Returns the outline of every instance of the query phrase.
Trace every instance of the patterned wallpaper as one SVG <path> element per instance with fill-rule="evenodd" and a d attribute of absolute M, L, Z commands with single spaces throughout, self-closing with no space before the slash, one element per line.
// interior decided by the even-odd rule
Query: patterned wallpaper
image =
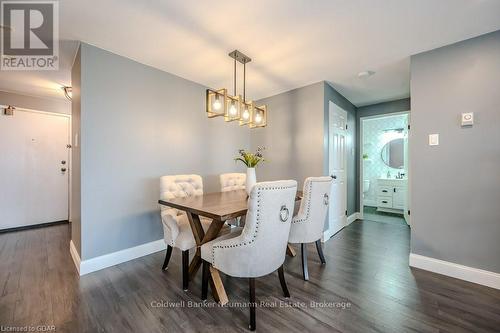
<path fill-rule="evenodd" d="M 398 171 L 405 172 L 404 170 L 392 168 L 386 165 L 381 158 L 381 151 L 384 145 L 391 140 L 405 135 L 404 133 L 390 132 L 383 132 L 387 129 L 402 128 L 406 129 L 408 116 L 407 114 L 371 118 L 363 120 L 363 147 L 361 147 L 361 154 L 367 154 L 369 159 L 363 160 L 364 174 L 364 179 L 370 179 L 370 190 L 364 197 L 364 205 L 376 205 L 376 187 L 378 178 L 386 178 L 389 170 L 392 179 L 396 176 Z"/>

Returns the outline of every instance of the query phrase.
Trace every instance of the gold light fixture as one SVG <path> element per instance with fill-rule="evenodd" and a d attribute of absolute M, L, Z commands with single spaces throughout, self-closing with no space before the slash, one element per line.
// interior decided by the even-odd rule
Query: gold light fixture
<path fill-rule="evenodd" d="M 235 50 L 228 55 L 234 59 L 234 92 L 232 96 L 227 93 L 227 89 L 214 90 L 212 89 L 207 89 L 206 94 L 206 111 L 209 118 L 220 116 L 224 116 L 226 122 L 234 121 L 238 120 L 240 126 L 247 125 L 251 128 L 264 127 L 267 125 L 267 109 L 265 105 L 256 107 L 252 100 L 246 101 L 246 64 L 252 59 L 237 50 Z M 236 88 L 236 74 L 237 62 L 243 63 L 243 96 L 237 95 Z"/>
<path fill-rule="evenodd" d="M 267 124 L 267 109 L 266 105 L 262 105 L 264 106 L 254 107 L 253 111 L 251 123 L 249 124 L 250 128 L 265 127 Z"/>
<path fill-rule="evenodd" d="M 62 88 L 64 92 L 66 98 L 71 101 L 72 99 L 72 87 L 68 86 L 63 86 Z"/>
<path fill-rule="evenodd" d="M 206 107 L 207 117 L 211 118 L 219 116 L 225 116 L 226 101 L 226 97 L 227 93 L 226 89 L 215 90 L 207 89 L 206 94 L 206 101 L 207 109 Z"/>
<path fill-rule="evenodd" d="M 15 107 L 14 107 L 10 105 L 9 105 L 5 108 L 4 109 L 4 115 L 8 116 L 12 116 L 14 115 Z"/>

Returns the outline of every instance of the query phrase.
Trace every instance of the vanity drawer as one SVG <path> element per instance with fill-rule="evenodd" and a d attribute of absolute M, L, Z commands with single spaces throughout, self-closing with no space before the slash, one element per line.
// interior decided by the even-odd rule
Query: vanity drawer
<path fill-rule="evenodd" d="M 378 197 L 377 200 L 377 206 L 379 207 L 392 208 L 393 206 L 393 201 L 392 197 Z"/>
<path fill-rule="evenodd" d="M 379 186 L 378 191 L 378 195 L 385 196 L 392 196 L 394 190 L 393 187 L 391 187 Z"/>

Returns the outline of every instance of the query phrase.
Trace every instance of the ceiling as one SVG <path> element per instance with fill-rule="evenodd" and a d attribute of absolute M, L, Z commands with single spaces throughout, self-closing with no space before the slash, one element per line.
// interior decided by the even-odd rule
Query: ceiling
<path fill-rule="evenodd" d="M 273 0 L 238 1 L 160 0 L 139 1 L 135 0 L 60 0 L 60 38 L 66 40 L 80 40 L 157 68 L 214 88 L 224 87 L 232 88 L 233 62 L 226 54 L 237 48 L 253 59 L 247 66 L 247 96 L 257 99 L 323 80 L 327 81 L 354 104 L 358 106 L 409 96 L 409 56 L 415 54 L 500 29 L 500 0 L 490 0 Z M 69 83 L 71 60 L 59 72 L 1 73 L 0 89 L 53 97 L 64 96 L 52 86 Z M 69 42 L 67 47 L 61 47 L 61 59 L 74 59 L 75 45 Z M 375 75 L 362 79 L 358 78 L 357 73 L 365 70 L 376 71 Z"/>

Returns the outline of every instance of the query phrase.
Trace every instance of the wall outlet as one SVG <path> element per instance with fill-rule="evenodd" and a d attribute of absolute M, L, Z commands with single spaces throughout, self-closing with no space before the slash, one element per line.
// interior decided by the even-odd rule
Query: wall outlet
<path fill-rule="evenodd" d="M 439 145 L 439 134 L 430 134 L 429 137 L 429 145 L 431 146 L 435 146 Z"/>

